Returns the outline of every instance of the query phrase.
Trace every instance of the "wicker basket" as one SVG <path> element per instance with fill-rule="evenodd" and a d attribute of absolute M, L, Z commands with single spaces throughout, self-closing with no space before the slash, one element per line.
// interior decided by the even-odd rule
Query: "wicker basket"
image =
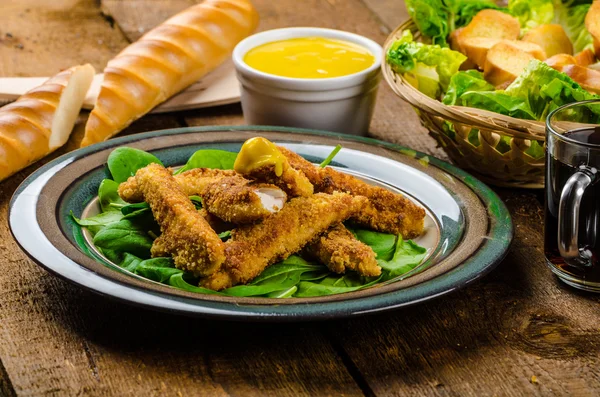
<path fill-rule="evenodd" d="M 395 93 L 414 107 L 422 123 L 456 164 L 472 173 L 484 181 L 497 186 L 531 188 L 542 188 L 544 181 L 544 158 L 536 159 L 525 153 L 531 144 L 532 140 L 545 141 L 544 123 L 539 121 L 522 120 L 484 110 L 459 106 L 448 106 L 421 93 L 406 81 L 403 76 L 396 74 L 385 61 L 382 68 L 384 77 Z M 394 41 L 398 39 L 403 31 L 407 29 L 411 30 L 416 40 L 422 39 L 415 23 L 409 20 L 397 28 L 387 39 L 384 48 L 386 54 Z"/>

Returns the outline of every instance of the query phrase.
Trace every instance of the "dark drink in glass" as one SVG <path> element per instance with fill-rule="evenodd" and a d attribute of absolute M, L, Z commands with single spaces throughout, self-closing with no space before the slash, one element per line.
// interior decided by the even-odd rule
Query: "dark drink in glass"
<path fill-rule="evenodd" d="M 600 187 L 598 171 L 600 168 L 600 101 L 587 101 L 565 106 L 550 114 L 547 121 L 547 154 L 546 158 L 545 219 L 544 249 L 547 262 L 554 273 L 563 281 L 578 288 L 600 292 Z"/>

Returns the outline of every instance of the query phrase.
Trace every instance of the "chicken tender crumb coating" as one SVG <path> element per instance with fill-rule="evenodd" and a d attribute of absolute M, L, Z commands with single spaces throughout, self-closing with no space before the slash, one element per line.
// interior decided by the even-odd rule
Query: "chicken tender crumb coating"
<path fill-rule="evenodd" d="M 302 172 L 294 169 L 287 164 L 284 164 L 281 176 L 277 176 L 275 170 L 275 165 L 265 165 L 243 174 L 247 178 L 265 183 L 272 184 L 282 189 L 285 193 L 291 197 L 306 197 L 311 196 L 314 192 L 314 187 Z"/>
<path fill-rule="evenodd" d="M 247 140 L 242 146 L 234 164 L 234 169 L 239 173 L 249 178 L 257 181 L 276 185 L 286 192 L 291 197 L 307 197 L 313 194 L 314 190 L 312 184 L 302 172 L 291 167 L 286 157 L 283 155 L 275 144 L 264 138 L 260 137 L 256 137 Z"/>
<path fill-rule="evenodd" d="M 270 216 L 258 224 L 240 227 L 232 232 L 232 237 L 225 245 L 226 260 L 221 271 L 211 276 L 201 280 L 201 286 L 215 290 L 219 290 L 250 281 L 257 276 L 268 266 L 284 259 L 297 252 L 316 237 L 328 230 L 331 226 L 339 223 L 361 210 L 367 203 L 367 198 L 337 192 L 333 194 L 318 194 L 308 197 L 300 197 L 290 200 L 281 211 Z"/>
<path fill-rule="evenodd" d="M 400 234 L 405 238 L 415 238 L 423 232 L 425 213 L 424 209 L 403 196 L 380 187 L 370 185 L 350 175 L 339 172 L 329 167 L 321 168 L 314 165 L 295 153 L 283 147 L 278 148 L 284 154 L 293 168 L 301 170 L 315 187 L 315 191 L 329 193 L 339 191 L 367 197 L 370 201 L 361 212 L 350 219 L 359 225 L 381 232 L 396 234 Z"/>
<path fill-rule="evenodd" d="M 207 186 L 202 194 L 203 204 L 208 212 L 228 222 L 239 224 L 246 224 L 258 221 L 283 208 L 285 202 L 287 198 L 286 194 L 275 185 L 261 184 L 251 185 L 250 181 L 238 175 L 234 176 L 226 177 L 211 183 Z"/>
<path fill-rule="evenodd" d="M 186 171 L 180 174 L 174 175 L 175 179 L 187 196 L 201 195 L 208 185 L 220 179 L 237 175 L 236 171 L 204 168 L 198 168 Z M 133 203 L 145 201 L 136 181 L 135 177 L 131 177 L 127 180 L 119 185 L 118 192 L 121 198 L 126 202 Z"/>
<path fill-rule="evenodd" d="M 208 276 L 218 271 L 225 259 L 223 242 L 196 209 L 170 172 L 159 164 L 151 164 L 137 171 L 135 178 L 138 188 L 142 193 L 143 198 L 149 205 L 156 220 L 160 226 L 162 235 L 155 240 L 152 250 L 152 256 L 163 256 L 169 253 L 173 258 L 176 267 L 193 273 L 199 276 Z"/>
<path fill-rule="evenodd" d="M 358 240 L 342 223 L 332 227 L 325 233 L 318 237 L 304 249 L 307 254 L 323 263 L 333 272 L 341 274 L 348 270 L 353 270 L 364 276 L 379 276 L 381 273 L 381 269 L 378 265 L 376 259 L 376 255 L 372 248 Z"/>

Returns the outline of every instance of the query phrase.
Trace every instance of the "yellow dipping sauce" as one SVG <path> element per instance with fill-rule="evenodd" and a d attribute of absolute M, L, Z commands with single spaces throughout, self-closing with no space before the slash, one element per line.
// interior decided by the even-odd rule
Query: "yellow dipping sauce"
<path fill-rule="evenodd" d="M 283 165 L 287 160 L 283 154 L 279 150 L 274 143 L 262 137 L 256 137 L 247 140 L 242 146 L 236 158 L 234 165 L 234 170 L 241 174 L 246 174 L 251 172 L 264 166 L 274 166 L 276 176 L 281 176 L 283 172 Z"/>
<path fill-rule="evenodd" d="M 375 61 L 374 55 L 362 46 L 350 42 L 320 37 L 305 37 L 272 42 L 254 48 L 245 55 L 244 60 L 249 66 L 262 72 L 284 77 L 299 78 L 330 78 L 348 75 L 362 71 L 373 65 Z"/>

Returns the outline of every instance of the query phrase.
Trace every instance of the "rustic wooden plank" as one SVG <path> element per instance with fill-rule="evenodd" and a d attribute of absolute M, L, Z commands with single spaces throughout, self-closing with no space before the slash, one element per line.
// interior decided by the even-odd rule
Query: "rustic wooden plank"
<path fill-rule="evenodd" d="M 507 203 L 517 225 L 515 243 L 507 258 L 498 269 L 481 281 L 448 297 L 396 313 L 349 321 L 331 326 L 332 338 L 339 340 L 376 394 L 389 395 L 433 395 L 498 396 L 545 395 L 593 395 L 600 386 L 600 381 L 596 369 L 600 363 L 598 352 L 600 341 L 597 321 L 600 315 L 600 298 L 596 295 L 579 293 L 559 283 L 544 264 L 542 233 L 542 210 L 538 198 L 532 193 L 501 190 L 501 195 Z M 538 379 L 532 383 L 532 376 Z"/>
<path fill-rule="evenodd" d="M 129 0 L 125 1 L 121 0 L 101 0 L 101 6 L 104 14 L 113 18 L 126 37 L 131 41 L 135 41 L 145 33 L 165 20 L 174 14 L 190 6 L 199 2 L 199 0 Z M 144 12 L 150 10 L 152 12 Z"/>
<path fill-rule="evenodd" d="M 362 395 L 361 391 L 329 342 L 316 326 L 289 326 L 243 325 L 195 320 L 128 307 L 80 290 L 50 275 L 32 263 L 18 248 L 11 237 L 0 242 L 0 261 L 5 269 L 0 276 L 0 355 L 6 374 L 1 373 L 0 391 L 18 395 L 219 395 L 303 395 L 326 394 Z M 23 178 L 44 162 L 78 146 L 85 119 L 84 115 L 67 146 L 43 161 L 17 174 L 0 185 L 0 235 L 8 237 L 7 212 L 9 198 Z M 146 116 L 121 134 L 180 126 L 185 114 Z M 192 111 L 189 115 L 202 116 L 206 123 L 214 124 L 226 117 L 241 119 L 239 104 L 210 110 Z M 125 44 L 119 29 L 110 27 L 111 18 L 101 18 L 96 3 L 88 2 L 83 5 L 106 25 L 105 35 L 116 35 Z M 115 20 L 121 21 L 120 12 L 136 12 L 138 16 L 149 15 L 150 3 L 143 6 L 113 8 Z M 72 57 L 76 61 L 88 55 L 72 53 L 69 47 L 60 47 L 65 59 Z M 45 61 L 39 58 L 36 69 L 32 68 L 28 73 L 45 73 Z M 59 3 L 53 9 L 60 15 L 69 15 L 59 8 L 67 3 Z M 12 9 L 34 3 L 30 0 L 29 4 L 15 3 Z M 109 56 L 97 62 L 102 66 Z"/>
<path fill-rule="evenodd" d="M 404 1 L 388 0 L 362 0 L 367 6 L 380 20 L 383 26 L 383 30 L 387 33 L 389 33 L 397 26 L 409 18 Z"/>
<path fill-rule="evenodd" d="M 545 265 L 543 254 L 543 195 L 539 192 L 497 189 L 512 214 L 516 233 L 513 246 L 508 256 L 497 269 L 481 281 L 450 296 L 400 312 L 329 324 L 330 337 L 341 345 L 364 378 L 368 388 L 376 395 L 457 395 L 487 396 L 554 395 L 594 395 L 600 381 L 595 369 L 599 365 L 597 322 L 600 314 L 599 297 L 576 291 L 558 282 Z M 402 2 L 391 0 L 363 0 L 378 16 L 389 32 L 407 17 Z M 380 102 L 374 124 L 382 120 L 397 124 L 403 120 L 390 108 L 382 107 Z M 432 144 L 422 141 L 424 135 L 404 136 L 401 142 L 414 147 L 421 142 L 426 148 Z M 387 117 L 380 117 L 384 109 Z M 414 128 L 414 122 L 406 122 Z"/>
<path fill-rule="evenodd" d="M 111 57 L 128 43 L 116 27 L 111 27 L 108 21 L 101 16 L 95 0 L 56 0 L 50 1 L 28 0 L 3 0 L 0 4 L 0 76 L 49 76 L 81 62 L 89 62 L 100 71 Z"/>

